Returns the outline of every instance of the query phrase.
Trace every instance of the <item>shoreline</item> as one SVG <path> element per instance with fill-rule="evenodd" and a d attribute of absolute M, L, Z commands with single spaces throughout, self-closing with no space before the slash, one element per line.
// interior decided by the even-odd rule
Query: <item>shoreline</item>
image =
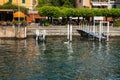
<path fill-rule="evenodd" d="M 47 27 L 49 26 L 45 27 L 47 26 L 42 27 L 44 26 L 35 26 L 37 27 L 33 26 L 29 27 L 28 25 L 27 29 L 28 31 L 27 32 L 27 36 L 30 36 L 28 37 L 36 35 L 35 34 L 35 30 L 38 29 L 39 31 L 46 30 L 46 34 L 47 32 L 46 36 L 52 36 L 50 37 L 59 36 L 67 36 L 67 25 L 63 26 L 53 26 Z M 110 30 L 109 37 L 112 38 L 116 38 L 120 37 L 120 27 L 114 27 L 110 26 Z M 79 30 L 79 26 L 77 25 L 78 26 L 73 26 L 73 33 L 72 31 L 73 36 L 77 36 L 81 37 L 81 36 L 77 30 Z M 105 26 L 104 31 L 106 28 Z M 106 33 L 105 31 L 104 33 Z"/>
<path fill-rule="evenodd" d="M 30 38 L 34 38 L 35 34 L 35 30 L 38 29 L 39 31 L 46 30 L 46 37 L 54 37 L 52 38 L 57 37 L 66 37 L 67 39 L 67 33 L 68 35 L 67 30 L 67 25 L 63 25 L 65 26 L 46 26 L 48 27 L 44 26 L 45 27 L 41 26 L 26 26 L 27 33 L 26 31 L 27 38 L 26 36 L 26 38 L 22 38 L 8 37 L 3 37 L 5 36 L 1 37 L 0 38 L 1 39 L 15 39 L 13 40 L 17 39 L 15 40 L 19 39 L 20 40 Z M 110 26 L 110 29 L 109 38 L 120 38 L 120 27 L 114 27 Z M 77 30 L 79 29 L 79 28 L 78 24 L 77 26 L 73 26 L 73 30 L 72 34 L 74 34 L 71 36 L 81 38 L 81 36 Z M 7 26 L 5 26 L 1 27 L 3 26 L 0 27 L 4 30 L 8 27 L 10 27 L 13 28 L 10 26 L 5 27 Z"/>

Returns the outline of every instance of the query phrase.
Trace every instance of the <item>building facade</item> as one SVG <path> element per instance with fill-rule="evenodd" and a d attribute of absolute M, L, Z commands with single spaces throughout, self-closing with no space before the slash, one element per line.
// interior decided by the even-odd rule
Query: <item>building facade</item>
<path fill-rule="evenodd" d="M 83 7 L 92 8 L 106 8 L 111 9 L 112 8 L 116 8 L 120 7 L 120 0 L 76 0 L 76 7 L 79 8 L 85 8 Z"/>
<path fill-rule="evenodd" d="M 25 14 L 25 17 L 27 22 L 39 22 L 41 18 L 44 18 L 40 16 L 38 13 L 39 12 L 34 10 L 38 3 L 38 0 L 0 0 L 0 5 L 2 5 L 9 2 L 15 5 L 23 6 L 29 9 L 27 14 Z M 5 15 L 6 14 L 6 16 L 0 17 L 0 21 L 8 21 L 9 20 L 9 21 L 12 21 L 14 18 L 14 14 L 17 13 L 14 11 L 13 10 L 11 12 L 9 10 L 10 18 L 9 17 L 7 17 L 7 12 L 8 12 L 8 10 L 2 10 L 2 9 L 0 10 L 0 16 L 2 15 Z M 19 14 L 16 17 L 19 17 Z M 4 14 L 3 14 L 4 13 Z M 7 18 L 6 17 L 7 17 Z"/>
<path fill-rule="evenodd" d="M 37 0 L 0 0 L 0 5 L 2 5 L 8 2 L 9 2 L 16 5 L 23 6 L 31 10 L 35 9 L 34 8 L 37 4 Z"/>

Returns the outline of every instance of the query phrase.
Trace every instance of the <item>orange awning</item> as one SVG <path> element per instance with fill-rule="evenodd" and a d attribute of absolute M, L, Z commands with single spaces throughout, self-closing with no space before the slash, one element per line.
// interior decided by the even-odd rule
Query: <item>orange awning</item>
<path fill-rule="evenodd" d="M 19 18 L 17 17 L 24 18 L 25 16 L 25 14 L 23 12 L 19 11 L 18 11 L 14 13 L 13 16 L 15 18 Z"/>

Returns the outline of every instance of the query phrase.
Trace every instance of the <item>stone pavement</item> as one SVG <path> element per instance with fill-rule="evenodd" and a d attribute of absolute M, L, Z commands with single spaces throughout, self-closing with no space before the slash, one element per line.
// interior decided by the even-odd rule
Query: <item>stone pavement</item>
<path fill-rule="evenodd" d="M 65 26 L 48 26 L 50 27 L 46 26 L 42 27 L 44 26 L 39 26 L 35 25 L 37 26 L 27 26 L 27 36 L 31 36 L 35 35 L 35 30 L 38 29 L 41 31 L 44 30 L 46 30 L 46 35 L 49 36 L 66 36 L 67 34 L 67 25 Z M 120 27 L 112 27 L 111 25 L 110 30 L 110 36 L 113 37 L 119 36 L 120 38 Z M 80 35 L 77 31 L 79 28 L 79 26 L 73 26 L 73 36 L 80 36 Z"/>
<path fill-rule="evenodd" d="M 36 26 L 38 27 L 35 26 L 33 27 L 27 27 L 27 34 L 28 36 L 33 35 L 35 35 L 35 30 L 38 29 L 41 31 L 44 30 L 46 30 L 46 35 L 49 36 L 63 36 L 67 35 L 67 26 L 54 26 L 48 27 Z M 74 26 L 73 29 L 73 33 L 72 34 L 76 36 L 77 36 L 81 35 L 77 32 L 78 27 Z"/>

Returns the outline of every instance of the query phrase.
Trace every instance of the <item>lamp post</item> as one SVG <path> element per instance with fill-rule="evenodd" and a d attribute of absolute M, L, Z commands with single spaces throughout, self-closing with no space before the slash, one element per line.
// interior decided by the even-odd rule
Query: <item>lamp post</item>
<path fill-rule="evenodd" d="M 19 0 L 18 1 L 18 34 L 20 31 L 20 11 Z"/>
<path fill-rule="evenodd" d="M 35 20 L 34 13 L 35 1 L 36 0 L 32 0 L 32 9 L 33 19 L 33 23 Z"/>

